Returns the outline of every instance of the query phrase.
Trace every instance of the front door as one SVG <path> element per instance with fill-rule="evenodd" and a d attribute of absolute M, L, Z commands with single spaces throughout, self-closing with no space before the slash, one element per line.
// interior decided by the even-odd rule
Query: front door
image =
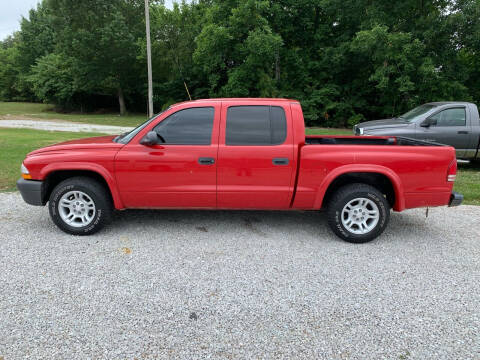
<path fill-rule="evenodd" d="M 217 202 L 219 208 L 236 209 L 283 209 L 289 206 L 293 191 L 294 171 L 295 167 L 293 150 L 293 137 L 291 129 L 292 121 L 289 107 L 271 106 L 266 103 L 253 106 L 240 103 L 234 103 L 224 102 L 222 108 L 222 120 L 218 160 L 218 189 Z"/>
<path fill-rule="evenodd" d="M 456 151 L 457 157 L 463 157 L 470 142 L 470 128 L 467 123 L 466 111 L 465 107 L 456 107 L 443 110 L 429 117 L 428 121 L 432 124 L 428 127 L 418 127 L 417 132 L 417 138 L 421 140 L 433 141 L 455 147 Z"/>
<path fill-rule="evenodd" d="M 164 118 L 150 130 L 156 131 L 163 143 L 152 146 L 146 146 L 139 144 L 138 136 L 118 152 L 115 162 L 116 177 L 122 200 L 126 208 L 216 208 L 216 185 L 218 141 L 218 129 L 220 121 L 220 105 L 213 107 L 191 107 L 167 112 Z"/>

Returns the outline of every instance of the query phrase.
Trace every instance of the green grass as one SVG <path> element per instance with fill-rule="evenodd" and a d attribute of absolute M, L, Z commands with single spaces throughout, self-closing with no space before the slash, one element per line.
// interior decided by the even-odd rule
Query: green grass
<path fill-rule="evenodd" d="M 117 114 L 94 114 L 70 113 L 66 114 L 53 111 L 53 106 L 48 104 L 13 102 L 0 102 L 0 118 L 13 118 L 16 116 L 23 118 L 57 120 L 69 121 L 83 123 L 108 125 L 125 126 L 131 126 L 133 127 L 147 120 L 147 116 L 144 114 L 129 114 L 124 116 L 120 116 Z"/>
<path fill-rule="evenodd" d="M 306 134 L 309 135 L 353 135 L 353 133 L 352 129 L 347 129 L 327 128 L 307 128 L 306 130 Z"/>
<path fill-rule="evenodd" d="M 42 131 L 23 129 L 0 129 L 0 191 L 10 191 L 14 190 L 16 181 L 20 176 L 20 167 L 25 155 L 35 149 L 56 143 L 73 139 L 102 135 L 103 134 L 85 133 L 59 132 Z"/>
<path fill-rule="evenodd" d="M 458 168 L 457 177 L 455 184 L 454 190 L 464 195 L 465 199 L 464 203 L 472 205 L 480 205 L 480 162 L 475 162 L 468 164 L 459 164 Z"/>

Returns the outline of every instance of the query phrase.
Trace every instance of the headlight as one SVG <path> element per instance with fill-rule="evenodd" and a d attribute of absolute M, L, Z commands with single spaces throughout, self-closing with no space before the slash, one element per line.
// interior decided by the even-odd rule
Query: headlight
<path fill-rule="evenodd" d="M 22 178 L 26 179 L 30 179 L 32 178 L 31 175 L 30 175 L 28 170 L 24 164 L 22 162 L 21 169 L 21 174 Z"/>
<path fill-rule="evenodd" d="M 359 128 L 358 125 L 354 125 L 354 134 L 357 135 L 362 135 L 364 134 L 364 130 L 363 128 Z"/>

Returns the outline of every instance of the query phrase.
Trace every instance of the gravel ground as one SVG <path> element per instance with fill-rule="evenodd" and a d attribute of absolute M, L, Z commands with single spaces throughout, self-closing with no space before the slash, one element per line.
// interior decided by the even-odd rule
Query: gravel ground
<path fill-rule="evenodd" d="M 109 134 L 118 134 L 132 130 L 132 127 L 109 126 L 105 125 L 87 124 L 53 120 L 27 120 L 19 119 L 17 120 L 0 120 L 0 128 L 16 128 L 31 129 L 57 131 L 78 132 L 95 132 Z"/>
<path fill-rule="evenodd" d="M 323 214 L 274 212 L 126 211 L 117 214 L 109 228 L 92 237 L 72 237 L 60 232 L 49 219 L 47 209 L 25 205 L 18 194 L 0 194 L 0 284 L 0 359 L 87 359 L 228 358 L 413 359 L 480 359 L 480 207 L 439 208 L 431 209 L 427 220 L 423 209 L 393 215 L 390 225 L 382 237 L 369 244 L 355 245 L 344 243 L 332 235 Z"/>

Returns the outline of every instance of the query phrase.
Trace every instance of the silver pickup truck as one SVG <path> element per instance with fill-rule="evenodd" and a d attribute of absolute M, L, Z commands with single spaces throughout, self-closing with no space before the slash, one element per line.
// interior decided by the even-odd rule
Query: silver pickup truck
<path fill-rule="evenodd" d="M 396 118 L 387 119 L 364 122 L 354 126 L 354 133 L 357 135 L 381 135 L 409 137 L 414 139 L 434 142 L 453 146 L 456 150 L 457 159 L 475 159 L 480 160 L 480 124 L 479 113 L 476 105 L 472 103 L 462 102 L 434 102 L 422 105 Z"/>

